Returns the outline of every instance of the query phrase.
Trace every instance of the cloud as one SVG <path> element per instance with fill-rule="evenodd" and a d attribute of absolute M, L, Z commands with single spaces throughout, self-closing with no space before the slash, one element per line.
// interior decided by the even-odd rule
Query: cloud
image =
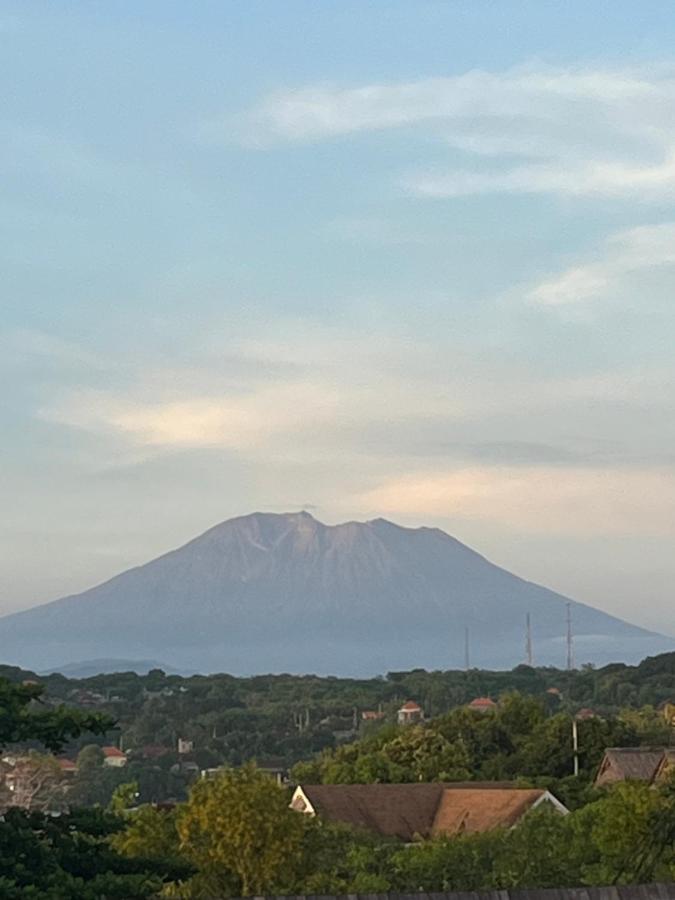
<path fill-rule="evenodd" d="M 591 300 L 617 292 L 625 279 L 643 270 L 661 266 L 675 265 L 675 223 L 670 222 L 652 226 L 643 226 L 618 233 L 609 238 L 597 252 L 595 260 L 581 265 L 574 266 L 531 288 L 526 295 L 529 301 L 546 306 L 559 306 Z"/>
<path fill-rule="evenodd" d="M 675 183 L 675 72 L 671 66 L 648 66 L 627 68 L 556 68 L 533 64 L 498 72 L 476 70 L 452 77 L 431 78 L 413 82 L 372 84 L 347 88 L 330 85 L 315 85 L 273 93 L 242 118 L 240 133 L 245 141 L 262 147 L 281 142 L 314 142 L 365 133 L 406 129 L 435 135 L 438 142 L 447 148 L 450 162 L 444 171 L 416 170 L 403 178 L 404 189 L 422 197 L 452 197 L 493 192 L 544 193 L 578 196 L 586 195 L 627 196 L 645 200 L 674 191 Z M 226 133 L 221 124 L 210 125 L 213 136 Z"/>
<path fill-rule="evenodd" d="M 607 534 L 675 535 L 675 522 L 672 511 L 675 501 L 675 473 L 671 468 L 655 469 L 552 467 L 543 465 L 519 467 L 490 466 L 458 468 L 454 470 L 418 473 L 388 480 L 355 499 L 361 508 L 377 511 L 381 514 L 484 521 L 531 533 L 578 535 Z"/>

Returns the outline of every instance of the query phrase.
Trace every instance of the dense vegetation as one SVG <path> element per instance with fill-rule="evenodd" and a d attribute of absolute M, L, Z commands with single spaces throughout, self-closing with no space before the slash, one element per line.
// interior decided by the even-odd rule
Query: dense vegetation
<path fill-rule="evenodd" d="M 156 835 L 162 834 L 161 852 L 195 867 L 195 874 L 171 888 L 171 895 L 189 898 L 244 896 L 263 893 L 308 894 L 404 891 L 479 890 L 488 888 L 570 886 L 639 882 L 675 879 L 675 786 L 667 783 L 657 791 L 641 784 L 624 783 L 566 817 L 545 809 L 530 813 L 518 828 L 450 838 L 439 838 L 408 846 L 344 827 L 324 823 L 289 810 L 287 792 L 251 766 L 201 781 L 193 790 L 189 802 L 169 812 L 149 807 L 128 814 L 128 828 L 116 838 L 115 845 L 122 853 L 147 855 L 157 846 Z"/>
<path fill-rule="evenodd" d="M 302 893 L 404 891 L 616 883 L 675 878 L 675 785 L 667 781 L 657 789 L 629 782 L 602 793 L 591 789 L 592 776 L 606 745 L 668 744 L 673 731 L 654 707 L 675 693 L 675 653 L 632 667 L 619 666 L 571 673 L 520 667 L 509 673 L 398 673 L 367 681 L 285 676 L 238 679 L 227 676 L 181 678 L 156 671 L 143 677 L 128 673 L 75 682 L 51 675 L 40 685 L 19 670 L 6 670 L 13 680 L 0 680 L 0 742 L 32 749 L 31 765 L 49 768 L 50 760 L 37 749 L 66 750 L 78 759 L 78 774 L 68 787 L 66 813 L 58 818 L 11 808 L 0 822 L 0 893 L 3 897 L 60 900 L 170 896 L 194 899 L 262 893 Z M 227 768 L 200 780 L 193 773 L 198 763 L 240 763 L 262 747 L 277 750 L 299 780 L 334 782 L 509 779 L 552 788 L 574 812 L 565 818 L 544 810 L 532 812 L 516 830 L 429 840 L 411 847 L 301 815 L 288 809 L 289 792 L 253 764 Z M 397 728 L 391 721 L 403 698 L 414 697 L 436 716 L 424 724 Z M 121 739 L 131 748 L 129 764 L 121 769 L 107 768 L 98 744 Z M 572 778 L 571 722 L 581 706 L 594 707 L 579 723 L 581 776 Z M 499 705 L 487 715 L 466 708 L 466 702 L 481 693 L 499 697 Z M 187 801 L 166 807 L 141 802 L 177 786 Z M 189 778 L 175 748 L 178 736 L 195 742 Z M 380 707 L 384 718 L 364 724 L 357 713 Z M 144 741 L 152 741 L 153 759 L 144 756 Z M 61 703 L 68 698 L 81 706 L 72 710 Z"/>
<path fill-rule="evenodd" d="M 443 717 L 479 696 L 499 697 L 513 690 L 538 701 L 547 721 L 539 727 L 528 751 L 520 740 L 517 753 L 502 747 L 497 763 L 488 763 L 475 748 L 469 747 L 468 768 L 487 777 L 498 777 L 490 770 L 496 766 L 504 773 L 534 775 L 540 761 L 547 766 L 535 774 L 560 778 L 571 770 L 569 741 L 562 737 L 569 732 L 569 716 L 588 706 L 608 721 L 620 717 L 611 727 L 584 723 L 583 765 L 588 772 L 596 764 L 601 743 L 662 743 L 658 718 L 649 711 L 675 695 L 675 654 L 665 654 L 632 667 L 620 664 L 571 672 L 521 666 L 509 672 L 470 671 L 402 672 L 371 679 L 320 678 L 315 676 L 274 675 L 240 678 L 224 674 L 184 677 L 155 670 L 144 676 L 124 673 L 74 680 L 58 675 L 42 677 L 16 668 L 0 667 L 0 674 L 17 684 L 30 678 L 43 684 L 47 704 L 67 703 L 85 716 L 94 711 L 112 717 L 118 724 L 97 742 L 121 744 L 131 760 L 126 770 L 78 776 L 79 799 L 83 803 L 107 803 L 117 783 L 137 781 L 141 801 L 183 800 L 197 771 L 222 765 L 238 766 L 254 758 L 260 764 L 286 768 L 384 729 L 376 741 L 386 741 L 400 704 L 411 697 L 421 704 L 428 718 Z M 73 761 L 91 739 L 78 735 L 65 749 Z M 561 747 L 554 767 L 543 749 L 556 739 L 556 728 Z M 453 716 L 439 726 L 439 733 L 453 744 Z M 381 710 L 385 716 L 379 722 L 362 721 L 364 710 Z M 179 737 L 193 743 L 193 752 L 181 755 L 176 751 Z M 449 767 L 467 768 L 461 752 Z M 340 752 L 324 759 L 346 760 Z M 644 710 L 640 716 L 631 718 L 629 710 Z"/>

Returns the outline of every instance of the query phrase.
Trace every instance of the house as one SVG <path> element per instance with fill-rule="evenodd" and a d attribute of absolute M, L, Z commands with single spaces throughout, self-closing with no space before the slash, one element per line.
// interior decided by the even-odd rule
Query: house
<path fill-rule="evenodd" d="M 178 738 L 177 747 L 177 751 L 179 755 L 191 754 L 194 750 L 194 741 L 182 738 Z"/>
<path fill-rule="evenodd" d="M 422 707 L 414 701 L 408 701 L 397 711 L 397 720 L 399 725 L 403 725 L 416 724 L 422 722 L 424 718 L 424 713 Z"/>
<path fill-rule="evenodd" d="M 432 897 L 436 900 L 510 900 L 675 900 L 675 882 L 662 882 L 662 883 L 634 885 L 618 885 L 576 888 L 567 887 L 557 888 L 502 888 L 498 890 L 437 892 L 432 894 L 406 895 L 395 893 L 365 894 L 349 894 L 350 900 L 371 900 L 376 897 L 380 900 L 398 900 L 402 897 Z M 261 895 L 255 900 L 287 900 L 276 895 Z M 344 895 L 327 895 L 322 895 L 322 900 L 344 900 Z M 296 895 L 293 900 L 315 900 L 315 895 Z"/>
<path fill-rule="evenodd" d="M 468 704 L 469 709 L 483 713 L 491 712 L 497 708 L 497 704 L 493 700 L 488 697 L 477 697 Z"/>
<path fill-rule="evenodd" d="M 385 713 L 381 711 L 371 710 L 365 710 L 361 712 L 361 718 L 363 722 L 379 721 L 383 719 L 385 715 Z"/>
<path fill-rule="evenodd" d="M 69 759 L 65 758 L 57 758 L 58 763 L 64 776 L 74 776 L 77 772 L 77 764 L 73 761 Z"/>
<path fill-rule="evenodd" d="M 653 784 L 659 784 L 671 778 L 675 772 L 675 748 L 664 750 L 661 760 L 654 775 L 653 780 Z"/>
<path fill-rule="evenodd" d="M 664 756 L 664 748 L 636 747 L 638 748 L 610 748 L 606 749 L 594 782 L 596 788 L 623 781 L 632 780 L 652 783 Z"/>
<path fill-rule="evenodd" d="M 568 814 L 565 806 L 546 790 L 517 788 L 508 783 L 448 783 L 380 784 L 298 785 L 289 806 L 297 812 L 374 831 L 382 836 L 396 838 L 408 842 L 444 835 L 484 832 L 497 828 L 512 828 L 531 810 L 546 804 L 560 814 Z"/>
<path fill-rule="evenodd" d="M 127 757 L 125 753 L 113 746 L 103 746 L 102 750 L 104 757 L 104 765 L 112 767 L 124 767 L 127 763 Z"/>

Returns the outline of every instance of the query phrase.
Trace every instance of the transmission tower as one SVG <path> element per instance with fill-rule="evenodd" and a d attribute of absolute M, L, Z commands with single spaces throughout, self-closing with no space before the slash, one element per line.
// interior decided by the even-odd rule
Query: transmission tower
<path fill-rule="evenodd" d="M 567 602 L 567 633 L 566 637 L 567 653 L 567 669 L 570 671 L 574 669 L 573 641 L 572 616 L 571 603 Z"/>
<path fill-rule="evenodd" d="M 533 666 L 533 646 L 530 613 L 527 613 L 526 618 L 526 664 L 531 667 Z"/>

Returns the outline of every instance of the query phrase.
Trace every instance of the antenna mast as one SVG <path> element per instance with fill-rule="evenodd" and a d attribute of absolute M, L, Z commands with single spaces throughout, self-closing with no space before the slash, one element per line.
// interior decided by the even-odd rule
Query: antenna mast
<path fill-rule="evenodd" d="M 567 669 L 571 671 L 574 669 L 573 647 L 572 613 L 571 604 L 569 601 L 567 604 L 567 633 L 566 637 L 567 649 Z"/>
<path fill-rule="evenodd" d="M 531 667 L 533 666 L 533 647 L 530 612 L 526 613 L 526 664 Z"/>

